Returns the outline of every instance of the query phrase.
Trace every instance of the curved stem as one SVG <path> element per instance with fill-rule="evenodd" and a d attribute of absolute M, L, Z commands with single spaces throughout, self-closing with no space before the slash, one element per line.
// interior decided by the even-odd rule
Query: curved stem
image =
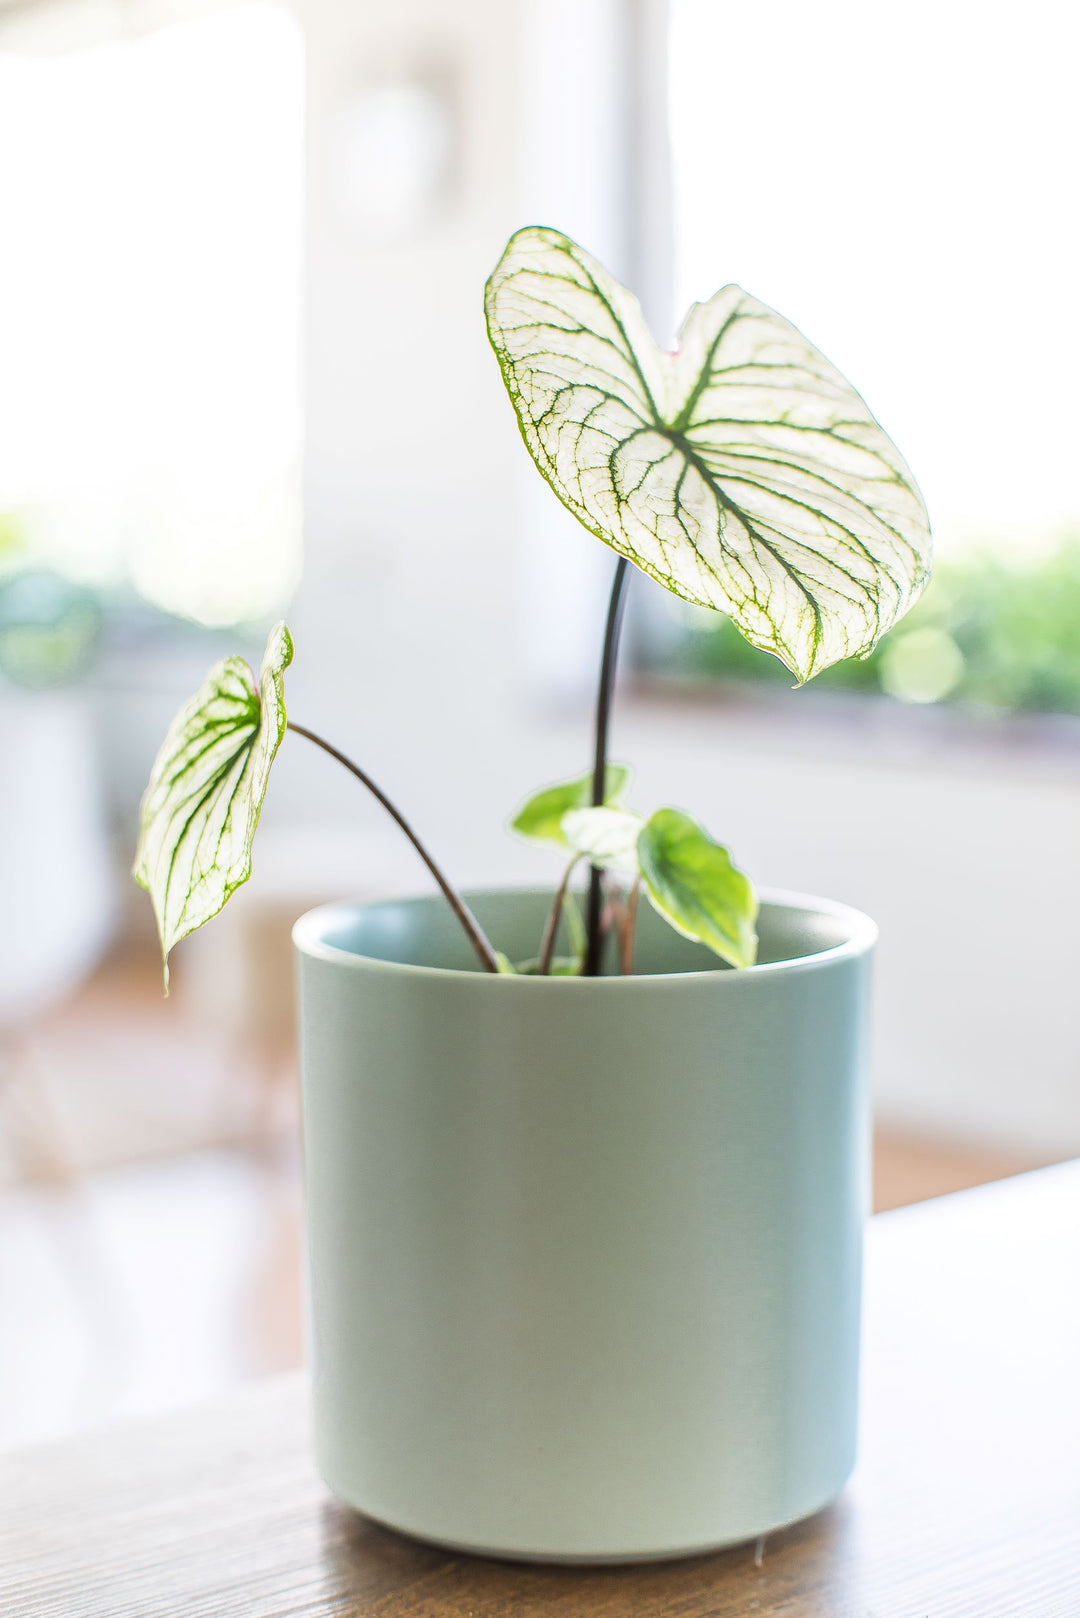
<path fill-rule="evenodd" d="M 465 901 L 445 876 L 414 830 L 394 804 L 361 768 L 334 746 L 309 729 L 290 720 L 286 724 L 289 730 L 307 739 L 349 770 L 370 792 L 395 821 L 412 844 L 439 886 L 462 926 L 486 970 L 495 973 L 499 971 L 498 961 L 493 948 Z"/>
<path fill-rule="evenodd" d="M 537 975 L 545 976 L 550 974 L 559 924 L 566 899 L 570 878 L 580 859 L 581 855 L 575 855 L 568 864 L 561 881 L 545 926 L 537 968 Z"/>
<path fill-rule="evenodd" d="M 615 569 L 606 622 L 596 709 L 595 740 L 592 802 L 594 806 L 602 805 L 605 797 L 609 719 L 613 693 L 618 648 L 629 568 L 627 559 L 620 557 Z M 596 976 L 600 972 L 603 938 L 601 925 L 602 909 L 602 872 L 595 865 L 590 871 L 586 921 L 587 942 L 582 976 Z"/>

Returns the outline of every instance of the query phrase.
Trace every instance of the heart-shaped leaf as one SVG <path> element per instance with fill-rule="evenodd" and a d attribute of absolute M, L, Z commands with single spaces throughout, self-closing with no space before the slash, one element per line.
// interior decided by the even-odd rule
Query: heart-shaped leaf
<path fill-rule="evenodd" d="M 639 866 L 647 895 L 654 907 L 681 934 L 704 944 L 735 967 L 748 967 L 755 963 L 757 946 L 755 925 L 759 906 L 751 881 L 733 865 L 727 849 L 713 841 L 699 825 L 681 811 L 669 808 L 657 810 L 643 826 L 636 843 Z"/>
<path fill-rule="evenodd" d="M 578 778 L 548 787 L 528 799 L 511 822 L 512 829 L 530 839 L 552 843 L 564 849 L 571 848 L 562 827 L 563 816 L 570 810 L 586 807 L 591 803 L 593 776 L 591 772 Z M 630 784 L 631 772 L 627 765 L 608 763 L 605 777 L 605 802 L 610 805 L 618 804 Z"/>
<path fill-rule="evenodd" d="M 569 811 L 563 816 L 562 828 L 568 844 L 575 851 L 588 857 L 590 864 L 599 868 L 637 874 L 638 862 L 636 847 L 638 835 L 644 823 L 642 817 L 628 810 L 610 807 L 588 807 Z"/>
<path fill-rule="evenodd" d="M 217 914 L 251 872 L 251 850 L 272 763 L 286 728 L 282 674 L 294 655 L 291 638 L 284 622 L 271 630 L 258 683 L 245 660 L 232 655 L 215 666 L 198 692 L 175 718 L 155 761 L 143 803 L 134 877 L 149 892 L 157 919 L 168 986 L 168 955 L 176 943 Z"/>
<path fill-rule="evenodd" d="M 878 639 L 913 603 L 929 574 L 930 534 L 925 506 L 905 461 L 854 388 L 790 322 L 733 285 L 687 314 L 675 355 L 658 350 L 635 298 L 586 252 L 557 230 L 531 226 L 513 235 L 485 290 L 488 329 L 527 447 L 557 496 L 595 535 L 684 600 L 725 611 L 751 643 L 776 655 L 803 681 L 840 659 L 868 654 Z"/>

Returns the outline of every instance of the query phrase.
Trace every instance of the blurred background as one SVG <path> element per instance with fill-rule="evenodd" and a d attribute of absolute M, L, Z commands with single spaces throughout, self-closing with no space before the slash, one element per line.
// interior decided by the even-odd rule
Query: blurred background
<path fill-rule="evenodd" d="M 527 461 L 483 331 L 481 288 L 511 230 L 530 221 L 567 229 L 636 289 L 665 343 L 687 304 L 734 279 L 790 317 L 853 379 L 916 470 L 934 519 L 941 565 L 922 602 L 869 661 L 836 669 L 802 692 L 719 619 L 635 581 L 613 751 L 635 764 L 638 807 L 673 801 L 698 814 L 762 885 L 820 893 L 866 908 L 882 925 L 875 1054 L 877 1206 L 893 1206 L 1080 1151 L 1080 544 L 1076 14 L 1055 2 L 965 4 L 685 0 L 0 0 L 0 1231 L 0 1443 L 28 1440 L 196 1397 L 301 1359 L 303 1303 L 289 924 L 322 899 L 422 890 L 425 874 L 355 783 L 295 737 L 282 748 L 256 849 L 255 878 L 211 928 L 179 948 L 166 1002 L 148 903 L 129 878 L 140 792 L 168 719 L 224 650 L 258 657 L 267 624 L 286 611 L 296 642 L 289 711 L 354 754 L 400 802 L 462 885 L 554 879 L 549 860 L 505 832 L 511 810 L 537 784 L 584 770 L 610 555 L 564 513 Z"/>

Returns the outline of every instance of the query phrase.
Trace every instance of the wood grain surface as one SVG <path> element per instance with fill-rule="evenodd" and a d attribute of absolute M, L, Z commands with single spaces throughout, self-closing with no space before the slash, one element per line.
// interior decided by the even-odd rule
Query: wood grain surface
<path fill-rule="evenodd" d="M 1080 1618 L 1080 1166 L 1068 1165 L 881 1216 L 870 1231 L 862 1459 L 855 1479 L 833 1510 L 765 1542 L 692 1561 L 597 1571 L 528 1567 L 454 1556 L 385 1531 L 332 1502 L 314 1476 L 306 1449 L 306 1388 L 298 1375 L 257 1385 L 222 1404 L 0 1458 L 0 1613 L 5 1618 L 418 1618 L 910 1618 Z"/>

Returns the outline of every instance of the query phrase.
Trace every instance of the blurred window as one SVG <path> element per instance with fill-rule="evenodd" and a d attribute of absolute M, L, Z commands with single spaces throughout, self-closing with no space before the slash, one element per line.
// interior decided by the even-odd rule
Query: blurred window
<path fill-rule="evenodd" d="M 915 614 L 894 632 L 875 659 L 824 678 L 925 701 L 954 696 L 1005 707 L 1080 708 L 1080 483 L 1076 473 L 1080 420 L 1080 311 L 1075 292 L 1078 248 L 1075 62 L 1080 45 L 1080 13 L 1053 0 L 1034 0 L 1025 8 L 912 0 L 902 8 L 853 0 L 784 0 L 758 7 L 703 0 L 672 0 L 670 105 L 675 188 L 678 309 L 735 280 L 791 319 L 852 379 L 911 464 L 927 498 L 943 567 Z M 665 664 L 790 680 L 772 660 L 747 650 L 717 615 L 686 614 L 662 644 Z"/>
<path fill-rule="evenodd" d="M 87 583 L 130 582 L 150 603 L 210 625 L 256 620 L 282 607 L 296 584 L 300 561 L 300 294 L 303 63 L 301 30 L 285 9 L 269 3 L 245 3 L 131 36 L 80 43 L 79 7 L 69 7 L 71 40 L 64 38 L 64 13 L 43 8 L 40 45 L 30 7 L 22 24 L 0 30 L 0 211 L 5 247 L 0 262 L 0 514 L 6 535 L 38 560 Z M 123 13 L 138 22 L 138 3 Z"/>

